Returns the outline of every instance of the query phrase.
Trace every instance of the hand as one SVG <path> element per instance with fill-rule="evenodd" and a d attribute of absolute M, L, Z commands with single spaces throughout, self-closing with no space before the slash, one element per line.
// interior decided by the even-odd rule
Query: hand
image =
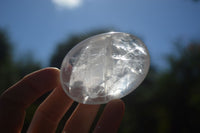
<path fill-rule="evenodd" d="M 48 91 L 53 90 L 51 93 L 38 108 L 35 113 L 33 117 L 32 121 L 28 130 L 29 133 L 51 133 L 55 132 L 58 124 L 68 109 L 69 109 L 73 102 L 64 92 L 61 87 L 59 79 L 59 69 L 53 68 L 47 68 L 35 72 L 30 74 L 26 76 L 20 81 L 5 91 L 0 97 L 0 132 L 5 133 L 16 133 L 21 132 L 25 116 L 25 110 L 38 98 Z M 85 133 L 89 132 L 91 126 L 94 119 L 99 108 L 99 105 L 92 105 L 78 104 L 78 105 L 64 126 L 63 133 Z M 94 133 L 113 133 L 117 132 L 119 126 L 123 116 L 124 112 L 124 105 L 123 101 L 119 100 L 115 100 L 108 103 L 105 108 L 94 130 Z"/>

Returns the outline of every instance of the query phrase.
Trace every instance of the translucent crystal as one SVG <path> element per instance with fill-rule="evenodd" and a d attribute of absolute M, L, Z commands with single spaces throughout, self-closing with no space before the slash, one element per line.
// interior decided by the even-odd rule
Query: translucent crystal
<path fill-rule="evenodd" d="M 81 42 L 72 49 L 66 56 L 63 61 L 61 69 L 61 81 L 63 88 L 67 95 L 77 102 L 87 104 L 101 104 L 106 103 L 113 99 L 117 99 L 121 98 L 125 96 L 137 88 L 141 83 L 147 75 L 150 63 L 150 59 L 148 51 L 146 47 L 143 42 L 136 37 L 132 35 L 126 33 L 116 32 L 110 32 L 108 33 L 100 34 L 89 38 Z"/>

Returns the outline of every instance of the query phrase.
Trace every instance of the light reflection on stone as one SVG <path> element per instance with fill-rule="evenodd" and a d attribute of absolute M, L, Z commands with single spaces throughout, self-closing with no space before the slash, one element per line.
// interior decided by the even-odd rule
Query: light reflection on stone
<path fill-rule="evenodd" d="M 148 51 L 146 47 L 143 42 L 136 37 L 132 35 L 124 33 L 118 32 L 111 32 L 102 34 L 91 37 L 81 42 L 70 51 L 66 56 L 63 61 L 61 69 L 61 82 L 64 90 L 70 98 L 78 102 L 86 104 L 101 104 L 106 103 L 113 99 L 121 98 L 125 96 L 137 88 L 141 83 L 147 75 L 150 63 L 150 59 Z"/>

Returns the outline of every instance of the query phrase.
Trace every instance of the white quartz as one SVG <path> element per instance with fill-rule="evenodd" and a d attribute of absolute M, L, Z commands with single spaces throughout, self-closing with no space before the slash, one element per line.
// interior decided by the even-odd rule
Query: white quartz
<path fill-rule="evenodd" d="M 147 75 L 150 64 L 150 57 L 147 48 L 141 40 L 134 36 L 126 33 L 116 32 L 110 32 L 108 33 L 100 34 L 89 38 L 81 42 L 74 47 L 66 56 L 63 61 L 61 68 L 61 80 L 62 86 L 67 95 L 77 102 L 87 104 L 101 104 L 106 103 L 113 99 L 118 99 L 123 97 L 130 93 L 138 87 Z"/>

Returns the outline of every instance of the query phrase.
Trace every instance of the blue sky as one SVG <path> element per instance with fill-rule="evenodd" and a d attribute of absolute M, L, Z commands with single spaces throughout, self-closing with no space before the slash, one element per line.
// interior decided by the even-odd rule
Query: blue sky
<path fill-rule="evenodd" d="M 61 42 L 72 34 L 86 33 L 94 29 L 108 28 L 112 27 L 118 31 L 132 33 L 142 38 L 149 50 L 152 59 L 152 63 L 161 69 L 166 67 L 166 63 L 164 58 L 166 54 L 173 53 L 174 51 L 173 42 L 179 38 L 183 41 L 184 45 L 192 40 L 200 40 L 200 2 L 192 2 L 192 0 L 0 0 L 0 27 L 7 30 L 16 50 L 15 53 L 18 58 L 28 52 L 32 52 L 34 57 L 38 60 L 43 63 L 44 66 L 47 66 L 50 58 L 58 43 Z"/>

